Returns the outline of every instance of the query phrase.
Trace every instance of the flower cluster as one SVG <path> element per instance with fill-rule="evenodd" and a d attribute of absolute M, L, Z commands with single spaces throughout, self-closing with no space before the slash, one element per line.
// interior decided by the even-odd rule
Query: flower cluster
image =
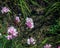
<path fill-rule="evenodd" d="M 27 43 L 28 45 L 33 44 L 37 43 L 35 42 L 37 41 L 33 38 L 31 37 L 27 39 Z"/>
<path fill-rule="evenodd" d="M 26 21 L 26 23 L 24 24 L 26 24 L 28 28 L 34 28 L 33 18 L 32 20 L 32 18 L 28 18 L 27 16 Z M 4 13 L 10 12 L 9 8 L 6 7 L 2 7 L 2 8 L 1 12 Z M 20 21 L 19 17 L 17 15 L 15 18 L 15 23 L 19 23 Z"/>
<path fill-rule="evenodd" d="M 9 8 L 5 7 L 2 7 L 2 8 L 1 12 L 4 13 L 10 12 Z"/>
<path fill-rule="evenodd" d="M 51 44 L 47 44 L 43 47 L 46 48 L 51 48 L 52 45 Z"/>
<path fill-rule="evenodd" d="M 5 37 L 9 40 L 12 39 L 16 37 L 17 37 L 18 32 L 17 31 L 13 26 L 9 27 L 8 28 L 8 32 L 7 30 L 8 35 Z M 26 27 L 33 29 L 31 28 L 35 28 L 34 27 L 33 19 L 32 18 L 28 18 L 27 16 L 25 24 L 28 26 Z M 9 8 L 7 7 L 2 7 L 2 11 L 1 9 L 2 14 L 10 12 Z M 35 44 L 35 40 L 31 37 L 32 38 L 28 39 L 28 42 L 27 40 L 28 44 Z M 18 25 L 19 21 L 20 23 L 20 19 L 17 15 L 15 18 L 15 22 L 14 23 Z"/>
<path fill-rule="evenodd" d="M 16 37 L 17 37 L 18 32 L 17 31 L 13 26 L 9 27 L 8 28 L 8 32 L 7 30 L 8 36 L 6 36 L 8 40 L 12 39 Z"/>
<path fill-rule="evenodd" d="M 32 20 L 32 18 L 28 18 L 27 16 L 26 20 L 26 24 L 28 28 L 34 28 L 33 18 Z"/>

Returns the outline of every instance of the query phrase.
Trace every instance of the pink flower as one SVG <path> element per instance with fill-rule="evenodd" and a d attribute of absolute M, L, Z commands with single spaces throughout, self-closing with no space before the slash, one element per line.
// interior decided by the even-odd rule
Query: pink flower
<path fill-rule="evenodd" d="M 57 47 L 60 48 L 60 46 Z"/>
<path fill-rule="evenodd" d="M 4 13 L 10 12 L 9 8 L 5 7 L 2 7 L 2 8 L 1 12 Z"/>
<path fill-rule="evenodd" d="M 34 28 L 33 18 L 32 20 L 32 18 L 28 18 L 27 16 L 26 20 L 26 24 L 28 28 Z"/>
<path fill-rule="evenodd" d="M 17 31 L 13 26 L 9 27 L 8 28 L 8 32 L 7 32 L 8 34 L 7 38 L 8 40 L 13 38 L 17 37 L 18 32 Z"/>
<path fill-rule="evenodd" d="M 32 38 L 28 38 L 27 40 L 27 44 L 31 45 L 29 44 L 35 44 L 36 42 L 36 40 L 35 39 L 31 37 Z"/>
<path fill-rule="evenodd" d="M 7 39 L 10 40 L 12 39 L 12 35 L 10 35 L 6 36 Z"/>
<path fill-rule="evenodd" d="M 51 48 L 51 44 L 47 44 L 43 47 L 46 48 Z"/>
<path fill-rule="evenodd" d="M 15 19 L 19 24 L 20 20 L 18 16 L 16 16 Z"/>
<path fill-rule="evenodd" d="M 10 27 L 8 27 L 8 32 L 6 33 L 11 34 L 12 34 L 16 32 L 16 29 L 12 26 Z"/>

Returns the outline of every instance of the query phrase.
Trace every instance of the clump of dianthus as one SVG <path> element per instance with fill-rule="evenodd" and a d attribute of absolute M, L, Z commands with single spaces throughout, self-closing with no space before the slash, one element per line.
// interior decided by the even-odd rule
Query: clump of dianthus
<path fill-rule="evenodd" d="M 26 27 L 33 29 L 31 28 L 35 28 L 34 27 L 33 19 L 32 18 L 28 18 L 28 16 L 26 19 L 26 23 L 24 23 L 28 26 Z"/>
<path fill-rule="evenodd" d="M 4 13 L 10 12 L 9 8 L 7 7 L 2 7 L 2 8 L 1 12 Z"/>
<path fill-rule="evenodd" d="M 52 45 L 51 44 L 47 44 L 43 47 L 46 48 L 51 48 Z"/>
<path fill-rule="evenodd" d="M 27 44 L 30 45 L 32 44 L 33 46 L 36 42 L 36 40 L 32 37 L 31 37 L 27 39 Z"/>
<path fill-rule="evenodd" d="M 10 40 L 16 37 L 17 37 L 18 33 L 16 29 L 16 27 L 15 29 L 12 25 L 11 27 L 8 27 L 8 32 L 7 30 L 8 35 L 5 37 L 9 40 Z"/>

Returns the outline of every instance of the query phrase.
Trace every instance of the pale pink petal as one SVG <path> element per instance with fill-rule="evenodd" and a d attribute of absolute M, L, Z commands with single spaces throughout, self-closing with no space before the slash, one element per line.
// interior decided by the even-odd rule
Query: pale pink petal
<path fill-rule="evenodd" d="M 60 48 L 60 46 L 57 47 Z"/>
<path fill-rule="evenodd" d="M 27 39 L 27 44 L 30 45 L 30 39 Z"/>
<path fill-rule="evenodd" d="M 43 47 L 46 48 L 51 48 L 51 44 L 47 44 Z"/>
<path fill-rule="evenodd" d="M 12 35 L 15 37 L 17 37 L 18 32 L 14 32 Z"/>
<path fill-rule="evenodd" d="M 6 36 L 7 39 L 10 40 L 12 39 L 12 35 L 10 35 Z"/>

